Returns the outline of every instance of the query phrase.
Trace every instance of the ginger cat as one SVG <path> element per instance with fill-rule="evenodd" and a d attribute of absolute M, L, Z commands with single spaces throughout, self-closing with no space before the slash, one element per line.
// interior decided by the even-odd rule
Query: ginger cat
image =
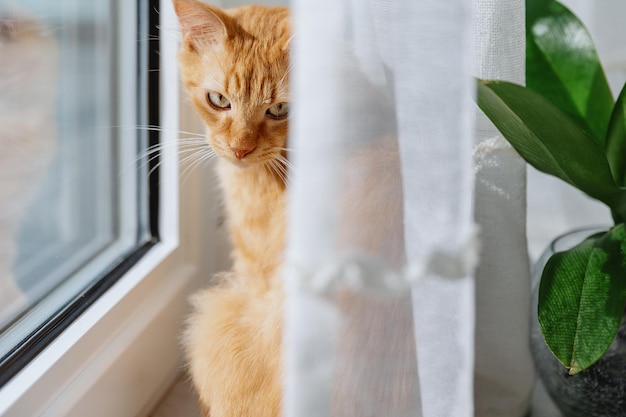
<path fill-rule="evenodd" d="M 288 9 L 253 6 L 222 10 L 195 0 L 173 0 L 184 38 L 178 55 L 181 78 L 191 100 L 207 127 L 207 141 L 218 156 L 217 170 L 224 197 L 232 248 L 233 270 L 219 275 L 217 285 L 199 292 L 193 299 L 194 308 L 184 335 L 184 345 L 190 373 L 199 396 L 203 417 L 277 417 L 281 414 L 283 291 L 280 274 L 285 243 L 288 160 L 287 153 L 288 88 L 290 27 Z M 345 288 L 335 300 L 343 318 L 337 350 L 337 372 L 331 415 L 346 417 L 369 415 L 369 401 L 374 401 L 390 415 L 406 415 L 415 408 L 416 382 L 410 371 L 415 368 L 415 351 L 409 297 L 376 299 Z M 354 142 L 339 181 L 346 192 L 341 208 L 345 219 L 337 237 L 340 250 L 353 248 L 383 256 L 392 268 L 404 265 L 402 199 L 398 152 L 393 128 L 371 120 L 353 135 L 363 140 Z M 385 384 L 375 384 L 366 393 L 360 389 L 363 380 L 377 381 L 382 375 L 371 363 L 384 364 L 389 352 L 393 352 L 399 367 L 384 372 Z M 359 95 L 372 94 L 370 102 L 379 103 L 383 101 L 366 79 L 357 73 L 350 81 Z M 394 121 L 393 114 L 380 103 L 379 116 Z"/>
<path fill-rule="evenodd" d="M 223 10 L 195 0 L 173 0 L 181 27 L 183 40 L 179 53 L 180 75 L 189 97 L 207 127 L 207 141 L 218 156 L 217 172 L 224 195 L 233 261 L 232 271 L 218 276 L 219 283 L 193 296 L 194 311 L 189 319 L 183 340 L 190 373 L 199 396 L 203 417 L 278 417 L 281 409 L 281 348 L 283 292 L 279 274 L 285 242 L 286 178 L 289 163 L 286 158 L 288 107 L 289 42 L 290 38 L 289 14 L 287 8 L 254 6 Z"/>

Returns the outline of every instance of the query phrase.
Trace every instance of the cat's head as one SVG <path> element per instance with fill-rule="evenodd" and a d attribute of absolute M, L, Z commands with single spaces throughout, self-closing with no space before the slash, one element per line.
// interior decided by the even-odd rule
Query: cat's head
<path fill-rule="evenodd" d="M 249 6 L 225 10 L 194 0 L 174 0 L 174 6 L 180 22 L 183 39 L 179 54 L 179 63 L 181 78 L 194 105 L 207 127 L 209 143 L 218 155 L 243 166 L 261 163 L 285 154 L 289 106 L 288 83 L 290 30 L 288 9 L 275 7 Z"/>

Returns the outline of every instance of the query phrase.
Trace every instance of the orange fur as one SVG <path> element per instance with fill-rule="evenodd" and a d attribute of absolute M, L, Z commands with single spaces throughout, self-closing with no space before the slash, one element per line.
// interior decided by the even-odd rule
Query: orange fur
<path fill-rule="evenodd" d="M 275 289 L 269 291 L 252 288 L 237 281 L 238 275 L 222 277 L 229 281 L 221 286 L 206 289 L 195 295 L 193 301 L 195 310 L 185 334 L 185 340 L 191 375 L 201 402 L 201 407 L 213 417 L 241 416 L 276 417 L 280 415 L 281 399 L 281 337 L 282 291 Z"/>
<path fill-rule="evenodd" d="M 219 276 L 217 285 L 199 292 L 193 299 L 194 311 L 188 320 L 184 342 L 190 373 L 199 396 L 203 417 L 278 417 L 281 410 L 282 304 L 284 296 L 279 274 L 285 243 L 286 169 L 287 119 L 276 120 L 265 114 L 271 106 L 288 101 L 289 47 L 290 34 L 287 9 L 256 6 L 222 10 L 195 0 L 173 0 L 181 24 L 183 40 L 179 55 L 180 75 L 191 100 L 207 127 L 207 140 L 219 157 L 217 170 L 224 195 L 232 248 L 233 270 Z M 405 264 L 403 243 L 402 200 L 398 150 L 393 136 L 378 128 L 370 132 L 371 140 L 357 141 L 339 179 L 345 192 L 345 200 L 341 206 L 343 222 L 337 238 L 340 249 L 355 249 L 382 256 L 392 268 Z M 404 299 L 373 300 L 348 291 L 339 295 L 336 301 L 345 323 L 337 354 L 346 361 L 336 368 L 339 374 L 333 400 L 334 415 L 357 416 L 367 412 L 357 400 L 360 377 L 376 378 L 369 373 L 368 361 L 383 363 L 388 342 L 408 369 L 412 369 L 415 360 L 411 310 Z M 391 410 L 411 410 L 416 383 L 402 367 L 386 374 L 386 384 L 376 385 L 376 397 Z M 217 93 L 230 101 L 230 109 L 218 109 L 206 99 L 209 92 Z M 351 80 L 359 92 L 373 90 L 364 79 Z"/>
<path fill-rule="evenodd" d="M 194 311 L 188 321 L 184 342 L 190 373 L 199 396 L 204 415 L 214 417 L 278 417 L 281 406 L 281 377 L 282 290 L 278 274 L 285 242 L 286 167 L 287 119 L 272 117 L 266 113 L 271 106 L 288 102 L 289 43 L 290 35 L 287 9 L 252 6 L 222 10 L 195 0 L 173 0 L 181 25 L 183 41 L 179 54 L 179 63 L 181 78 L 191 100 L 207 127 L 207 140 L 219 157 L 217 171 L 224 194 L 232 247 L 233 271 L 220 276 L 220 284 L 204 290 L 194 297 Z M 220 94 L 230 102 L 230 109 L 216 108 L 207 98 L 209 92 Z"/>

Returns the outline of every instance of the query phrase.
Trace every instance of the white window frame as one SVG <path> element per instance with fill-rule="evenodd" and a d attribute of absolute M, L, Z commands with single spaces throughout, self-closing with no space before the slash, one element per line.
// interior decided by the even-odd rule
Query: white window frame
<path fill-rule="evenodd" d="M 215 182 L 211 178 L 211 170 L 196 169 L 179 184 L 177 148 L 166 145 L 177 141 L 179 130 L 202 131 L 200 126 L 187 120 L 191 110 L 181 106 L 176 59 L 178 39 L 176 34 L 177 22 L 170 0 L 160 0 L 161 47 L 160 78 L 161 139 L 164 144 L 160 166 L 159 221 L 160 241 L 109 290 L 92 305 L 40 354 L 0 390 L 0 417 L 33 416 L 60 417 L 133 417 L 147 415 L 182 370 L 179 338 L 190 292 L 207 281 L 211 274 L 225 265 L 225 250 L 218 226 Z M 179 124 L 179 111 L 184 124 Z"/>

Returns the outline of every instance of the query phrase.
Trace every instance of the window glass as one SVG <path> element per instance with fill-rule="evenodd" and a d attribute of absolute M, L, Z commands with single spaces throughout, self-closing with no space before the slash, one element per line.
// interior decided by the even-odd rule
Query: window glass
<path fill-rule="evenodd" d="M 138 76 L 142 39 L 138 38 L 138 5 L 132 1 L 22 0 L 18 3 L 0 1 L 0 330 L 0 358 L 5 358 L 30 335 L 105 276 L 121 261 L 149 240 L 147 189 L 146 137 L 135 128 L 142 122 L 138 105 L 141 80 Z"/>

